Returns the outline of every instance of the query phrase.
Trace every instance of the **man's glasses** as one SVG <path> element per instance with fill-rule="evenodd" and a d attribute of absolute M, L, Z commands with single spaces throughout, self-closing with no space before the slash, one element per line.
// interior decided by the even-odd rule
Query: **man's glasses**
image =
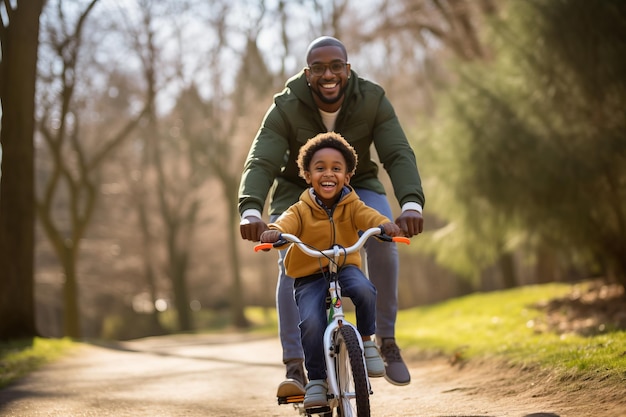
<path fill-rule="evenodd" d="M 338 74 L 342 73 L 345 69 L 347 64 L 344 62 L 336 61 L 329 64 L 324 64 L 318 63 L 310 65 L 308 68 L 312 75 L 317 76 L 322 76 L 326 71 L 328 67 L 333 74 Z"/>

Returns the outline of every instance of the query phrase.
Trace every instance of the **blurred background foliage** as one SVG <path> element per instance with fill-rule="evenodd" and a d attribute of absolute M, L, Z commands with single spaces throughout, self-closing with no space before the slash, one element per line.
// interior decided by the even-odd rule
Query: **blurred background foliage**
<path fill-rule="evenodd" d="M 35 122 L 37 236 L 35 266 L 36 315 L 39 332 L 47 336 L 127 338 L 178 331 L 194 331 L 224 323 L 244 328 L 256 322 L 244 314 L 245 306 L 260 306 L 270 316 L 274 305 L 276 259 L 273 254 L 253 254 L 251 243 L 240 240 L 236 208 L 237 190 L 243 159 L 274 93 L 280 91 L 287 78 L 305 66 L 305 48 L 315 36 L 333 35 L 345 42 L 354 71 L 384 86 L 414 147 L 426 192 L 426 232 L 401 251 L 400 305 L 404 309 L 470 293 L 554 281 L 572 281 L 592 277 L 626 285 L 626 3 L 620 0 L 358 0 L 170 0 L 48 0 L 41 15 Z M 18 7 L 27 7 L 27 1 L 17 0 Z"/>
<path fill-rule="evenodd" d="M 438 114 L 426 122 L 431 128 L 420 134 L 418 149 L 429 149 L 426 161 L 434 182 L 430 209 L 449 221 L 445 227 L 434 232 L 426 245 L 439 260 L 463 275 L 478 276 L 491 264 L 499 262 L 504 276 L 511 271 L 509 257 L 521 253 L 536 265 L 554 268 L 536 271 L 536 279 L 549 280 L 570 275 L 573 270 L 606 275 L 624 284 L 626 265 L 625 229 L 626 163 L 626 83 L 623 76 L 626 49 L 623 7 L 620 2 L 602 1 L 591 5 L 583 1 L 536 1 L 512 2 L 506 10 L 507 19 L 494 19 L 483 34 L 493 54 L 489 60 L 455 66 L 456 83 L 438 97 Z M 513 286 L 518 281 L 512 275 L 506 282 Z"/>

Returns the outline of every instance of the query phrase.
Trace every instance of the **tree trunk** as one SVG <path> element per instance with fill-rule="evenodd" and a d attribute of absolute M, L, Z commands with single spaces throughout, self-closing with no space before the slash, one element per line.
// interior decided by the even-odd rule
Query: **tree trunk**
<path fill-rule="evenodd" d="M 150 230 L 148 215 L 145 202 L 146 195 L 142 184 L 141 192 L 137 192 L 138 196 L 137 210 L 140 221 L 139 223 L 142 236 L 142 244 L 143 248 L 142 259 L 144 266 L 144 274 L 153 307 L 151 315 L 149 331 L 151 335 L 157 335 L 166 334 L 162 326 L 159 319 L 160 311 L 156 309 L 157 294 L 158 294 L 154 269 L 153 251 L 151 242 L 152 238 Z M 144 159 L 142 167 L 147 170 L 146 160 Z"/>
<path fill-rule="evenodd" d="M 64 248 L 63 259 L 63 268 L 65 276 L 64 288 L 64 335 L 76 339 L 81 337 L 78 300 L 79 300 L 77 278 L 76 270 L 77 258 L 74 252 L 73 246 Z"/>
<path fill-rule="evenodd" d="M 545 283 L 562 281 L 559 269 L 558 260 L 554 251 L 545 245 L 538 249 L 536 254 L 537 260 L 535 271 L 536 282 L 541 284 Z"/>
<path fill-rule="evenodd" d="M 501 273 L 503 286 L 508 289 L 513 288 L 517 286 L 517 275 L 515 269 L 515 264 L 513 256 L 511 253 L 506 252 L 501 255 L 498 261 L 498 265 Z"/>
<path fill-rule="evenodd" d="M 187 260 L 186 262 L 187 255 L 174 248 L 171 257 L 171 268 L 173 287 L 175 298 L 175 303 L 177 311 L 179 330 L 184 332 L 193 331 L 193 322 L 190 309 L 190 305 L 186 279 Z"/>
<path fill-rule="evenodd" d="M 39 18 L 45 0 L 21 0 L 15 8 L 8 2 L 2 2 L 8 18 L 3 16 L 0 32 L 2 59 L 0 66 L 0 96 L 2 104 L 2 126 L 0 137 L 2 152 L 0 195 L 0 309 L 0 339 L 4 340 L 37 336 L 34 306 L 34 166 L 34 105 L 39 27 Z"/>

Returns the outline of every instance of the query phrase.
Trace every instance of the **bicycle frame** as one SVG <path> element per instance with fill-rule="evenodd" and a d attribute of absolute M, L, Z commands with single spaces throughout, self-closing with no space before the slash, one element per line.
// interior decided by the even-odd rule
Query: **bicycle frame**
<path fill-rule="evenodd" d="M 337 402 L 341 400 L 341 393 L 339 387 L 335 370 L 336 366 L 335 360 L 336 358 L 334 346 L 335 332 L 342 326 L 351 326 L 358 335 L 359 333 L 356 327 L 345 319 L 341 294 L 341 287 L 337 279 L 330 279 L 329 288 L 330 304 L 328 314 L 328 324 L 325 331 L 323 340 L 326 361 L 328 392 L 330 397 L 329 402 L 330 407 L 334 408 L 338 406 Z M 339 247 L 335 245 L 333 249 L 333 261 L 329 265 L 329 273 L 331 277 L 336 277 L 337 272 L 337 263 L 342 252 Z M 367 389 L 370 394 L 372 392 L 369 378 L 367 378 Z M 362 352 L 365 350 L 361 339 L 359 337 L 359 346 Z M 365 368 L 365 358 L 363 355 L 363 365 Z"/>

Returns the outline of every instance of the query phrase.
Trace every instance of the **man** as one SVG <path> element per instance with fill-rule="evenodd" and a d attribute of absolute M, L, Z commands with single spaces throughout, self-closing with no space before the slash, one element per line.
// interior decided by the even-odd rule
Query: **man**
<path fill-rule="evenodd" d="M 240 226 L 242 238 L 258 242 L 261 234 L 268 227 L 261 217 L 266 198 L 271 189 L 269 213 L 271 222 L 297 200 L 308 184 L 298 176 L 297 157 L 302 144 L 320 132 L 337 131 L 357 150 L 359 162 L 351 184 L 361 199 L 387 217 L 392 219 L 392 212 L 382 184 L 378 178 L 378 164 L 372 160 L 370 149 L 373 142 L 379 158 L 391 179 L 395 195 L 403 211 L 395 222 L 409 238 L 422 232 L 424 196 L 414 154 L 403 131 L 393 108 L 380 86 L 358 77 L 349 64 L 345 46 L 337 39 L 325 36 L 314 40 L 307 49 L 307 67 L 287 81 L 285 89 L 275 97 L 252 144 L 244 167 L 239 192 L 239 210 L 242 220 Z M 371 239 L 366 245 L 368 276 L 377 288 L 376 336 L 385 363 L 386 379 L 393 384 L 404 385 L 410 383 L 410 375 L 395 342 L 395 330 L 399 260 L 396 246 Z M 299 318 L 293 294 L 293 279 L 285 275 L 283 260 L 285 251 L 281 251 L 279 257 L 279 277 L 277 289 L 277 308 L 279 319 L 279 328 L 287 379 L 279 387 L 278 396 L 303 394 L 306 383 L 298 324 Z"/>

